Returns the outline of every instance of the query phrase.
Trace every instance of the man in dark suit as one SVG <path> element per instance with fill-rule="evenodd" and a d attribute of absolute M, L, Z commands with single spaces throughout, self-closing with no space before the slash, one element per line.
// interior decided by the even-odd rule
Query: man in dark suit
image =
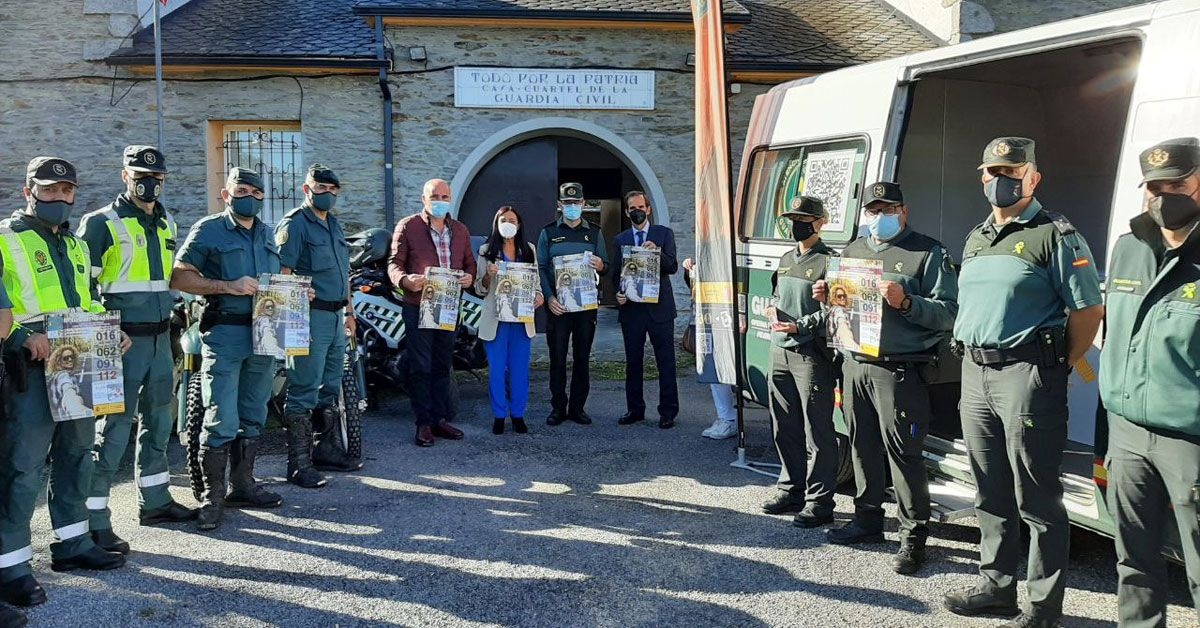
<path fill-rule="evenodd" d="M 679 406 L 674 347 L 674 323 L 676 308 L 670 278 L 678 269 L 674 235 L 671 229 L 662 225 L 652 225 L 650 221 L 652 210 L 644 192 L 634 190 L 624 196 L 626 215 L 632 220 L 633 227 L 618 234 L 615 239 L 614 268 L 623 268 L 623 249 L 629 245 L 660 250 L 659 298 L 657 303 L 638 303 L 627 299 L 625 294 L 618 292 L 619 316 L 626 352 L 626 383 L 627 413 L 618 421 L 620 425 L 629 425 L 645 419 L 645 403 L 643 395 L 644 349 L 647 335 L 651 342 L 660 375 L 659 427 L 665 429 L 673 427 Z"/>

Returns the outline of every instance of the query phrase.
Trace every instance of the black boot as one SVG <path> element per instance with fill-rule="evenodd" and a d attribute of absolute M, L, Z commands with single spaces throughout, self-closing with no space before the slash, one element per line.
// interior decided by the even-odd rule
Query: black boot
<path fill-rule="evenodd" d="M 226 495 L 226 469 L 228 464 L 230 444 L 226 444 L 216 448 L 202 447 L 200 453 L 200 459 L 204 482 L 203 502 L 200 509 L 197 526 L 199 530 L 204 531 L 214 530 L 219 527 L 223 513 Z"/>
<path fill-rule="evenodd" d="M 494 418 L 492 430 L 493 434 L 498 435 L 502 435 L 505 430 L 505 418 Z"/>
<path fill-rule="evenodd" d="M 284 418 L 287 434 L 287 453 L 288 457 L 287 478 L 289 482 L 304 488 L 319 488 L 326 484 L 325 478 L 313 467 L 311 458 L 312 440 L 310 428 L 310 414 L 306 412 L 295 412 L 287 414 Z"/>
<path fill-rule="evenodd" d="M 230 481 L 231 489 L 226 499 L 228 506 L 236 508 L 273 508 L 282 505 L 282 497 L 258 486 L 253 476 L 254 463 L 257 455 L 258 439 L 239 437 L 233 444 L 230 458 L 231 464 Z"/>
<path fill-rule="evenodd" d="M 924 538 L 912 538 L 902 540 L 900 549 L 892 560 L 892 567 L 895 572 L 902 575 L 909 575 L 917 572 L 923 567 L 926 561 L 926 543 Z"/>
<path fill-rule="evenodd" d="M 512 417 L 513 428 L 514 432 L 520 434 L 524 434 L 528 433 L 528 428 L 523 418 L 519 417 Z"/>
<path fill-rule="evenodd" d="M 332 408 L 326 408 L 322 410 L 321 432 L 316 435 L 317 444 L 313 454 L 313 463 L 316 468 L 322 471 L 352 472 L 360 470 L 363 466 L 361 460 L 349 457 L 343 448 L 338 435 L 340 420 L 337 409 Z"/>
<path fill-rule="evenodd" d="M 25 615 L 19 611 L 5 606 L 0 606 L 0 628 L 22 628 L 28 625 L 28 621 Z"/>

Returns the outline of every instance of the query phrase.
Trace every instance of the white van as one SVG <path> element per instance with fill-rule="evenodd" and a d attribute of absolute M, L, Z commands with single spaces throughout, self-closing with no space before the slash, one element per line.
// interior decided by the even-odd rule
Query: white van
<path fill-rule="evenodd" d="M 1200 134 L 1200 0 L 1168 0 L 1071 20 L 836 71 L 777 86 L 757 99 L 742 160 L 736 200 L 739 304 L 749 322 L 745 341 L 747 396 L 764 403 L 769 369 L 769 332 L 763 312 L 771 294 L 770 276 L 779 257 L 794 245 L 778 216 L 794 196 L 804 193 L 822 198 L 832 217 L 822 235 L 834 247 L 856 238 L 863 187 L 876 180 L 898 180 L 911 207 L 910 226 L 943 242 L 955 260 L 960 260 L 966 234 L 990 213 L 976 169 L 984 146 L 995 136 L 1013 135 L 1034 138 L 1043 181 L 1036 194 L 1047 209 L 1065 214 L 1089 243 L 1099 264 L 1142 206 L 1137 154 L 1163 139 Z M 1112 528 L 1104 502 L 1107 423 L 1098 402 L 1096 347 L 1071 377 L 1069 440 L 1063 467 L 1065 497 L 1073 522 L 1111 536 Z M 935 414 L 925 452 L 937 482 L 931 488 L 942 520 L 970 515 L 974 492 L 957 412 L 958 385 L 950 382 L 933 387 Z M 853 477 L 844 451 L 841 479 Z"/>

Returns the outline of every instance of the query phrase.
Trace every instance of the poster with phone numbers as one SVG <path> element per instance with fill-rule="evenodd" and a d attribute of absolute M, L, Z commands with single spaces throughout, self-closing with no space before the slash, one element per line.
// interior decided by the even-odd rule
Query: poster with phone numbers
<path fill-rule="evenodd" d="M 69 421 L 122 413 L 125 408 L 122 354 L 121 349 L 120 312 L 93 313 L 80 310 L 72 310 L 65 313 L 47 315 L 46 332 L 50 347 L 50 354 L 46 361 L 46 385 L 52 417 L 55 422 Z"/>

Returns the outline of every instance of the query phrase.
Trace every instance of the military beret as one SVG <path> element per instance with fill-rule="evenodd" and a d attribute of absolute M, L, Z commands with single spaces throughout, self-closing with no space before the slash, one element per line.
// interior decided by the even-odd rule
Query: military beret
<path fill-rule="evenodd" d="M 124 148 L 123 158 L 124 168 L 136 172 L 167 173 L 164 156 L 159 150 L 152 146 L 138 145 L 131 145 Z"/>
<path fill-rule="evenodd" d="M 1139 156 L 1139 163 L 1143 177 L 1141 184 L 1157 181 L 1180 179 L 1193 173 L 1200 165 L 1200 140 L 1194 137 L 1185 137 L 1163 141 L 1143 151 Z"/>
<path fill-rule="evenodd" d="M 30 161 L 28 165 L 26 179 L 28 183 L 39 185 L 49 185 L 61 182 L 66 182 L 77 185 L 77 177 L 76 168 L 68 161 L 61 158 L 45 156 L 39 156 Z"/>
<path fill-rule="evenodd" d="M 250 185 L 260 190 L 266 190 L 261 175 L 257 172 L 251 169 L 246 168 L 234 167 L 230 171 L 226 181 L 226 187 L 230 187 L 239 184 L 245 184 Z"/>
<path fill-rule="evenodd" d="M 791 200 L 789 207 L 780 216 L 794 220 L 803 217 L 810 217 L 823 218 L 827 217 L 827 212 L 822 201 L 818 198 L 811 196 L 797 196 Z"/>
<path fill-rule="evenodd" d="M 876 202 L 884 202 L 888 204 L 902 204 L 904 200 L 901 188 L 898 183 L 886 181 L 880 181 L 867 186 L 863 204 L 864 207 Z"/>
<path fill-rule="evenodd" d="M 573 182 L 569 182 L 561 185 L 559 189 L 559 200 L 566 201 L 580 201 L 584 200 L 583 191 L 581 184 Z"/>
<path fill-rule="evenodd" d="M 1020 137 L 999 137 L 994 139 L 985 147 L 979 169 L 998 166 L 1021 166 L 1027 163 L 1036 163 L 1035 152 L 1035 142 L 1031 139 Z"/>
<path fill-rule="evenodd" d="M 315 182 L 336 186 L 340 187 L 340 181 L 334 171 L 327 167 L 318 163 L 314 163 L 309 167 L 307 176 Z"/>

